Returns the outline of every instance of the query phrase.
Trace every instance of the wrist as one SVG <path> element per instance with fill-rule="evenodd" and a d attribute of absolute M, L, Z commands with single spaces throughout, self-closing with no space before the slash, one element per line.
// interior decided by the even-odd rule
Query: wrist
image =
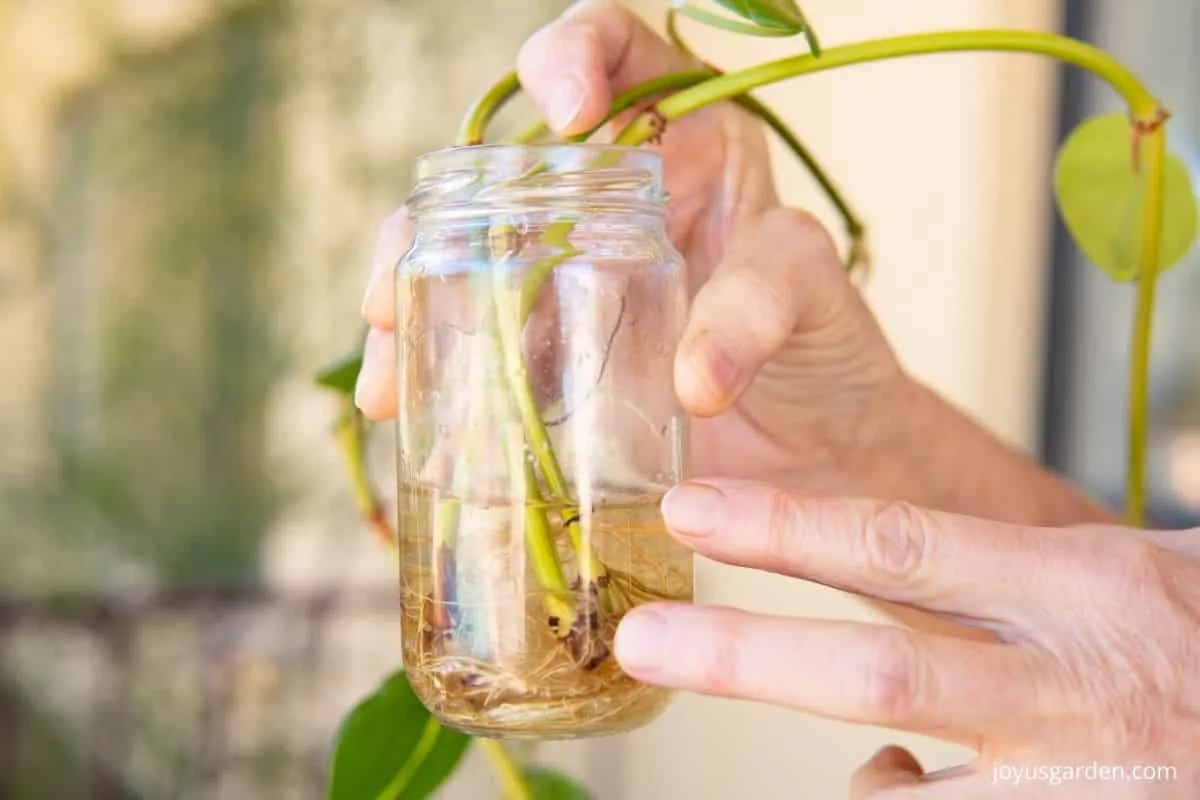
<path fill-rule="evenodd" d="M 905 374 L 881 399 L 879 418 L 861 469 L 873 495 L 909 501 L 928 508 L 1023 524 L 1057 526 L 1094 522 L 1115 522 L 1116 517 L 1028 455 L 1004 442 L 921 382 Z"/>

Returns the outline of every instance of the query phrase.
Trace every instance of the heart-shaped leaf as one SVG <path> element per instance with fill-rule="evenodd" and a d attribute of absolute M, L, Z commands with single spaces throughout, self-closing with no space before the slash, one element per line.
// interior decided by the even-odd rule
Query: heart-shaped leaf
<path fill-rule="evenodd" d="M 562 773 L 538 767 L 530 767 L 523 772 L 533 800 L 591 800 L 591 795 L 583 788 L 570 778 Z"/>
<path fill-rule="evenodd" d="M 1133 127 L 1126 113 L 1093 116 L 1075 128 L 1059 151 L 1055 168 L 1054 183 L 1058 206 L 1068 229 L 1082 251 L 1094 263 L 1116 281 L 1137 280 L 1143 229 L 1144 175 L 1135 169 L 1133 153 Z M 1197 234 L 1198 215 L 1196 198 L 1187 165 L 1175 155 L 1169 153 L 1165 166 L 1160 254 L 1157 270 L 1164 271 L 1177 263 L 1191 250 Z"/>
<path fill-rule="evenodd" d="M 353 395 L 362 363 L 361 353 L 357 352 L 343 358 L 323 369 L 314 377 L 317 384 L 346 395 Z"/>
<path fill-rule="evenodd" d="M 327 796 L 330 800 L 421 800 L 430 796 L 457 767 L 471 741 L 470 737 L 441 725 L 416 697 L 403 672 L 396 672 L 380 685 L 377 690 L 359 703 L 344 720 L 336 736 L 329 776 Z"/>

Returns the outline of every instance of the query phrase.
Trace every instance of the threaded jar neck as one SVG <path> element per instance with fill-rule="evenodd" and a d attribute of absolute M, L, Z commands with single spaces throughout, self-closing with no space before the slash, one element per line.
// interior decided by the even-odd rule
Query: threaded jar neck
<path fill-rule="evenodd" d="M 563 144 L 533 145 L 492 145 L 444 148 L 419 156 L 416 166 L 417 182 L 407 204 L 414 223 L 546 212 L 561 215 L 625 215 L 656 221 L 664 215 L 667 197 L 663 188 L 661 156 L 648 150 L 603 144 Z"/>

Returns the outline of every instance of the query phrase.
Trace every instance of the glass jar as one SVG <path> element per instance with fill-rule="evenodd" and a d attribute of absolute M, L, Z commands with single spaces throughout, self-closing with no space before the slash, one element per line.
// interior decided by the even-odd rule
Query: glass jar
<path fill-rule="evenodd" d="M 684 475 L 685 420 L 673 387 L 673 358 L 688 315 L 685 263 L 666 237 L 660 157 L 649 151 L 604 145 L 556 145 L 451 147 L 419 158 L 416 189 L 408 202 L 415 242 L 397 267 L 398 443 L 403 659 L 408 678 L 423 703 L 448 726 L 474 734 L 516 738 L 570 738 L 632 730 L 659 715 L 670 698 L 666 690 L 637 683 L 621 671 L 611 650 L 617 623 L 630 608 L 651 601 L 692 601 L 692 553 L 668 536 L 660 512 L 660 497 Z"/>

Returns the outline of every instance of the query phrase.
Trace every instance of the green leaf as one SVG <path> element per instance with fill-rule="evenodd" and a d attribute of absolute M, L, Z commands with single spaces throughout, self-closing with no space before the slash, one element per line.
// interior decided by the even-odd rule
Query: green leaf
<path fill-rule="evenodd" d="M 569 777 L 561 773 L 536 766 L 525 769 L 524 774 L 533 800 L 591 800 L 591 795 Z"/>
<path fill-rule="evenodd" d="M 457 767 L 471 741 L 470 737 L 442 726 L 419 701 L 403 673 L 399 670 L 381 684 L 377 690 L 358 704 L 344 720 L 336 736 L 330 770 L 327 795 L 330 800 L 421 800 L 430 796 Z"/>
<path fill-rule="evenodd" d="M 762 26 L 745 22 L 738 19 L 730 18 L 690 5 L 682 4 L 677 7 L 678 12 L 707 25 L 736 33 L 754 36 L 767 37 L 789 37 L 795 35 L 800 31 L 788 28 Z"/>
<path fill-rule="evenodd" d="M 764 27 L 776 28 L 789 30 L 793 33 L 799 33 L 806 25 L 804 17 L 794 0 L 714 0 L 720 5 L 741 17 Z"/>
<path fill-rule="evenodd" d="M 718 4 L 751 24 L 740 23 L 687 4 L 684 0 L 676 0 L 675 7 L 681 13 L 710 25 L 745 34 L 761 36 L 791 36 L 804 32 L 812 55 L 819 56 L 821 52 L 819 40 L 795 0 L 714 0 Z"/>
<path fill-rule="evenodd" d="M 1054 183 L 1058 206 L 1068 229 L 1082 251 L 1094 263 L 1116 281 L 1132 281 L 1138 278 L 1143 221 L 1143 175 L 1135 171 L 1133 156 L 1133 127 L 1126 113 L 1093 116 L 1074 129 L 1059 152 L 1055 168 Z M 1188 254 L 1196 238 L 1198 218 L 1197 203 L 1187 166 L 1176 155 L 1168 154 L 1165 166 L 1162 235 L 1158 268 L 1160 272 L 1170 268 Z"/>
<path fill-rule="evenodd" d="M 317 384 L 334 390 L 342 394 L 353 395 L 362 363 L 361 353 L 356 352 L 339 360 L 320 371 L 315 378 Z"/>

